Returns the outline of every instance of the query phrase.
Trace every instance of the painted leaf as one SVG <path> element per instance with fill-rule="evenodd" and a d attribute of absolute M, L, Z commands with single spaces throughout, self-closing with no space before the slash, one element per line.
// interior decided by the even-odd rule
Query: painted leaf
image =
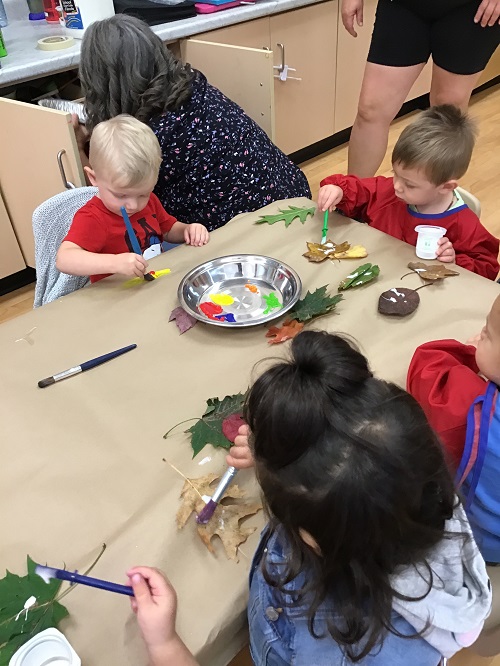
<path fill-rule="evenodd" d="M 367 256 L 367 251 L 363 246 L 359 245 L 351 246 L 347 241 L 339 244 L 337 244 L 328 239 L 324 244 L 318 243 L 307 242 L 308 251 L 302 255 L 312 262 L 319 263 L 327 259 L 335 260 L 348 259 L 363 258 Z"/>
<path fill-rule="evenodd" d="M 172 310 L 169 318 L 169 322 L 176 320 L 175 321 L 176 325 L 181 335 L 197 324 L 197 320 L 188 313 L 180 306 Z"/>
<path fill-rule="evenodd" d="M 205 496 L 211 497 L 215 490 L 217 483 L 221 476 L 215 473 L 212 473 L 205 476 L 187 480 L 184 485 L 181 491 L 180 497 L 182 501 L 176 516 L 176 523 L 179 530 L 184 527 L 193 512 L 196 516 L 204 507 L 205 503 L 202 497 Z M 224 498 L 235 499 L 244 498 L 245 494 L 236 484 L 231 484 L 224 494 Z"/>
<path fill-rule="evenodd" d="M 448 268 L 443 263 L 437 264 L 431 264 L 431 265 L 420 262 L 409 262 L 408 267 L 422 278 L 427 281 L 434 281 L 452 276 L 459 276 L 458 272 Z"/>
<path fill-rule="evenodd" d="M 290 206 L 287 209 L 281 210 L 276 214 L 263 215 L 257 220 L 256 224 L 262 224 L 266 223 L 272 225 L 283 220 L 285 223 L 285 228 L 289 227 L 293 221 L 298 218 L 303 225 L 308 217 L 314 215 L 315 211 L 315 207 L 302 207 Z"/>
<path fill-rule="evenodd" d="M 231 443 L 225 436 L 222 429 L 223 421 L 229 416 L 236 413 L 241 414 L 246 396 L 246 394 L 239 393 L 231 396 L 225 396 L 222 401 L 218 398 L 210 398 L 207 402 L 207 408 L 203 416 L 192 426 L 186 432 L 191 432 L 191 443 L 194 457 L 203 449 L 205 445 L 211 444 L 215 447 L 230 448 Z"/>
<path fill-rule="evenodd" d="M 222 431 L 225 437 L 233 444 L 238 433 L 240 427 L 245 424 L 242 414 L 235 413 L 229 416 L 223 420 L 222 425 Z"/>
<path fill-rule="evenodd" d="M 259 512 L 262 508 L 261 504 L 255 503 L 250 505 L 246 504 L 219 504 L 216 509 L 212 518 L 207 524 L 198 526 L 198 533 L 206 546 L 211 553 L 215 553 L 211 542 L 213 537 L 218 536 L 221 540 L 228 558 L 238 562 L 238 547 L 242 544 L 256 531 L 257 527 L 242 527 L 240 524 L 241 521 Z"/>
<path fill-rule="evenodd" d="M 418 307 L 420 302 L 420 298 L 417 290 L 400 287 L 392 288 L 382 293 L 379 298 L 378 307 L 379 313 L 389 316 L 405 317 L 413 313 Z"/>
<path fill-rule="evenodd" d="M 58 626 L 62 619 L 68 615 L 68 610 L 55 599 L 63 582 L 53 578 L 48 584 L 35 573 L 35 564 L 28 555 L 27 560 L 27 575 L 23 577 L 7 572 L 5 577 L 0 580 L 0 666 L 7 666 L 11 657 L 17 649 L 35 635 L 45 629 Z M 27 611 L 23 610 L 25 604 L 30 597 L 35 597 L 36 601 Z"/>
<path fill-rule="evenodd" d="M 380 270 L 378 265 L 372 265 L 370 262 L 361 266 L 347 275 L 345 279 L 340 282 L 338 289 L 340 291 L 360 286 L 367 283 L 379 276 Z"/>
<path fill-rule="evenodd" d="M 293 338 L 301 332 L 304 326 L 304 323 L 300 323 L 295 319 L 291 320 L 286 320 L 280 327 L 272 326 L 266 333 L 266 337 L 271 339 L 268 340 L 269 344 L 278 344 Z"/>
<path fill-rule="evenodd" d="M 325 285 L 312 292 L 308 291 L 305 297 L 297 302 L 293 310 L 289 315 L 290 318 L 294 318 L 300 322 L 305 322 L 315 317 L 327 314 L 332 311 L 343 298 L 343 294 L 337 294 L 333 296 L 326 293 L 329 285 Z"/>

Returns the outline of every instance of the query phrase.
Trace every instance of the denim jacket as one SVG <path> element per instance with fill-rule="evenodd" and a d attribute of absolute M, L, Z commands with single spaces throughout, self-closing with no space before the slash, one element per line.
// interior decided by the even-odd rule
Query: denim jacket
<path fill-rule="evenodd" d="M 321 605 L 316 613 L 314 627 L 315 633 L 322 638 L 316 638 L 309 632 L 306 601 L 296 602 L 294 593 L 303 587 L 306 580 L 306 573 L 302 572 L 286 586 L 286 592 L 283 596 L 266 582 L 261 571 L 260 562 L 265 554 L 268 573 L 278 578 L 286 559 L 286 540 L 279 528 L 269 537 L 267 530 L 264 531 L 253 561 L 250 573 L 250 595 L 248 609 L 248 618 L 250 630 L 250 649 L 255 666 L 346 666 L 352 663 L 343 650 L 333 639 L 327 629 L 326 620 L 336 616 L 334 600 L 328 600 Z M 442 654 L 423 637 L 409 639 L 388 632 L 381 644 L 377 645 L 368 656 L 358 663 L 364 666 L 386 666 L 390 664 L 404 664 L 408 666 L 438 666 Z M 416 632 L 414 628 L 400 615 L 393 611 L 392 623 L 394 628 L 403 635 L 413 636 Z"/>

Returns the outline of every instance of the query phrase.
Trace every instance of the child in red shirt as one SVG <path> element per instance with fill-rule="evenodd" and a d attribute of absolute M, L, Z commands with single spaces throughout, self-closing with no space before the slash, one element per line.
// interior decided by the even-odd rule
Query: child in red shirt
<path fill-rule="evenodd" d="M 164 210 L 157 197 L 152 192 L 157 180 L 161 161 L 161 151 L 156 137 L 150 128 L 131 116 L 123 114 L 97 125 L 93 131 L 90 143 L 90 167 L 84 167 L 91 183 L 99 189 L 99 193 L 76 213 L 69 231 L 62 243 L 57 254 L 56 266 L 61 272 L 73 275 L 90 275 L 91 283 L 115 273 L 141 277 L 146 272 L 148 259 L 161 253 L 163 241 L 201 246 L 208 242 L 209 234 L 204 226 L 196 223 L 188 224 L 178 221 Z M 121 207 L 125 207 L 142 250 L 143 256 L 133 253 L 121 213 Z"/>
<path fill-rule="evenodd" d="M 455 340 L 442 340 L 425 343 L 416 349 L 408 371 L 407 389 L 421 405 L 430 423 L 439 436 L 447 452 L 451 466 L 457 473 L 457 483 L 461 485 L 466 499 L 466 509 L 479 547 L 486 561 L 495 564 L 500 563 L 500 401 L 498 397 L 500 382 L 500 296 L 497 296 L 479 337 L 470 344 L 465 345 Z"/>
<path fill-rule="evenodd" d="M 437 225 L 447 229 L 446 236 L 440 239 L 437 257 L 439 261 L 456 264 L 492 280 L 496 279 L 499 269 L 498 259 L 499 243 L 481 224 L 476 214 L 467 207 L 456 190 L 458 178 L 464 175 L 469 165 L 475 140 L 475 132 L 471 120 L 458 109 L 447 104 L 426 110 L 401 133 L 392 155 L 394 178 L 377 177 L 361 179 L 355 176 L 333 175 L 322 180 L 318 196 L 318 207 L 324 211 L 336 207 L 349 217 L 353 217 L 412 245 L 416 245 L 417 238 L 416 225 Z"/>

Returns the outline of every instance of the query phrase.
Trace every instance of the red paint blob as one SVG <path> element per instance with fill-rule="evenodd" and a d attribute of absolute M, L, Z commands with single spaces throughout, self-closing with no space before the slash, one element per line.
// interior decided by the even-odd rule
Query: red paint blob
<path fill-rule="evenodd" d="M 221 306 L 210 302 L 204 302 L 199 305 L 199 309 L 210 319 L 215 319 L 215 315 L 224 313 Z"/>

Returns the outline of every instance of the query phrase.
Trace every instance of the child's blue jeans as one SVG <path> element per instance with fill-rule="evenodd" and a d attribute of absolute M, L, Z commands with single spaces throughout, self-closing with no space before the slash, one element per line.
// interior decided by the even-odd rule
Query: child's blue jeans
<path fill-rule="evenodd" d="M 306 607 L 293 602 L 293 593 L 304 585 L 307 576 L 303 573 L 285 587 L 289 593 L 283 597 L 264 580 L 259 564 L 265 552 L 268 571 L 273 575 L 279 574 L 286 559 L 280 539 L 284 538 L 275 532 L 269 540 L 264 532 L 254 558 L 250 573 L 250 595 L 248 609 L 248 618 L 250 630 L 250 650 L 255 666 L 346 666 L 352 663 L 329 634 L 326 625 L 327 618 L 335 617 L 334 602 L 326 602 L 319 607 L 315 621 L 315 632 L 324 638 L 316 638 L 309 632 Z M 389 632 L 382 644 L 359 663 L 365 666 L 438 666 L 441 655 L 422 638 L 401 638 Z M 394 614 L 393 625 L 399 632 L 411 636 L 416 632 L 402 617 Z"/>

